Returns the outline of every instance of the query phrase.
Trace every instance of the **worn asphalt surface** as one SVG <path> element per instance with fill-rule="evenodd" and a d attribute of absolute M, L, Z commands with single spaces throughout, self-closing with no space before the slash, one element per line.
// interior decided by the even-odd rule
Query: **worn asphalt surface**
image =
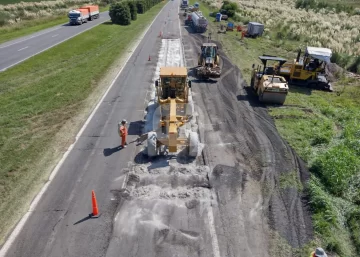
<path fill-rule="evenodd" d="M 100 18 L 87 22 L 81 25 L 77 25 L 71 26 L 68 23 L 60 25 L 23 37 L 0 44 L 0 72 L 5 70 L 11 67 L 24 61 L 29 58 L 62 42 L 68 39 L 94 27 L 110 19 L 108 11 L 100 13 Z"/>
<path fill-rule="evenodd" d="M 201 141 L 205 144 L 204 154 L 193 161 L 181 156 L 170 160 L 166 157 L 150 159 L 140 151 L 144 148 L 131 143 L 126 149 L 120 150 L 116 124 L 125 117 L 129 122 L 129 143 L 142 132 L 144 111 L 157 60 L 155 56 L 159 51 L 160 44 L 159 31 L 166 38 L 179 38 L 181 30 L 188 69 L 196 65 L 198 49 L 204 40 L 202 36 L 190 33 L 184 28 L 182 18 L 178 12 L 179 0 L 168 2 L 138 47 L 58 173 L 8 252 L 7 257 L 88 256 L 135 256 L 158 257 L 162 256 L 245 257 L 251 256 L 262 257 L 270 256 L 272 230 L 276 231 L 291 247 L 302 247 L 312 235 L 310 215 L 299 191 L 290 185 L 281 189 L 279 183 L 280 175 L 294 172 L 304 182 L 308 175 L 301 162 L 279 135 L 265 107 L 259 104 L 247 91 L 239 69 L 230 62 L 221 50 L 223 72 L 222 77 L 213 83 L 193 80 L 192 91 L 198 118 Z M 129 163 L 135 166 L 129 183 L 130 195 L 117 197 L 110 191 L 115 181 L 129 171 Z M 95 190 L 101 216 L 97 218 L 88 218 L 91 211 L 91 190 Z M 180 16 L 182 29 L 178 27 Z M 147 61 L 151 53 L 152 59 Z"/>

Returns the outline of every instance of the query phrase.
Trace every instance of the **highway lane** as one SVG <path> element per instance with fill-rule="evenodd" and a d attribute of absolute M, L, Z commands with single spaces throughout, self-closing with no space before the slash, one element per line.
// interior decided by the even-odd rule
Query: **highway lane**
<path fill-rule="evenodd" d="M 126 149 L 119 150 L 119 137 L 117 133 L 117 123 L 125 117 L 130 123 L 129 130 L 129 141 L 132 141 L 141 130 L 138 122 L 144 118 L 145 99 L 155 70 L 157 56 L 161 40 L 158 36 L 160 31 L 164 32 L 178 30 L 178 23 L 168 21 L 170 11 L 177 20 L 179 1 L 171 1 L 164 7 L 124 68 L 114 85 L 101 103 L 91 120 L 51 183 L 48 189 L 42 196 L 36 208 L 32 210 L 28 219 L 23 228 L 9 249 L 6 256 L 28 257 L 55 256 L 105 256 L 112 231 L 114 213 L 118 203 L 112 200 L 113 197 L 109 189 L 115 178 L 121 175 L 122 169 L 127 167 L 128 161 L 133 161 L 136 154 L 139 150 L 134 144 L 130 144 Z M 101 215 L 99 219 L 86 219 L 91 211 L 91 190 L 95 190 Z M 165 26 L 173 26 L 167 30 Z M 149 54 L 153 58 L 148 61 Z"/>
<path fill-rule="evenodd" d="M 9 41 L 0 45 L 0 71 L 4 71 L 24 61 L 29 58 L 46 50 L 75 36 L 88 30 L 110 19 L 108 11 L 100 13 L 99 19 L 95 19 L 81 25 L 72 26 L 65 24 L 60 25 L 44 30 L 38 32 L 24 37 Z"/>

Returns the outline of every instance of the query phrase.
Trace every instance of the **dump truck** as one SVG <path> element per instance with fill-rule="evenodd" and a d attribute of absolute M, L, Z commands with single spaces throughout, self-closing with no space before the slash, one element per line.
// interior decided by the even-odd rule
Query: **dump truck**
<path fill-rule="evenodd" d="M 80 9 L 72 10 L 68 13 L 69 20 L 69 24 L 72 25 L 80 25 L 87 22 L 89 17 L 89 13 L 88 9 L 82 9 L 78 8 Z"/>
<path fill-rule="evenodd" d="M 330 63 L 330 59 L 332 55 L 332 51 L 328 48 L 312 47 L 306 47 L 305 54 L 301 58 L 301 49 L 299 49 L 297 57 L 293 62 L 288 62 L 283 65 L 279 70 L 279 75 L 284 76 L 288 81 L 290 85 L 302 86 L 314 89 L 322 90 L 332 92 L 333 90 L 331 84 L 327 79 L 325 72 L 326 63 Z"/>
<path fill-rule="evenodd" d="M 261 56 L 258 56 L 263 65 L 263 69 L 259 64 L 256 68 L 254 63 L 252 66 L 251 87 L 254 91 L 258 97 L 260 102 L 276 104 L 282 105 L 285 101 L 289 90 L 288 84 L 285 78 L 281 76 L 277 75 L 277 71 L 275 67 L 280 68 L 287 60 L 283 58 L 274 56 L 265 55 Z M 279 64 L 275 66 L 267 66 L 268 61 L 273 61 Z"/>
<path fill-rule="evenodd" d="M 91 22 L 91 20 L 99 18 L 100 14 L 99 7 L 98 5 L 87 5 L 80 8 L 83 9 L 88 9 L 89 13 L 89 17 L 88 21 L 89 19 Z"/>
<path fill-rule="evenodd" d="M 138 138 L 138 142 L 147 140 L 147 153 L 149 157 L 154 157 L 166 151 L 170 153 L 177 153 L 178 149 L 178 146 L 187 146 L 189 156 L 196 157 L 198 153 L 199 142 L 199 138 L 196 132 L 186 130 L 184 125 L 190 121 L 192 114 L 191 109 L 189 112 L 189 91 L 191 87 L 191 81 L 188 80 L 187 73 L 187 69 L 184 67 L 160 67 L 160 77 L 155 83 L 157 98 L 157 102 L 159 105 L 159 121 L 153 122 L 158 124 L 158 127 L 153 131 L 142 135 Z"/>
<path fill-rule="evenodd" d="M 96 5 L 92 6 L 88 5 L 74 10 L 71 10 L 68 14 L 69 20 L 69 24 L 72 25 L 80 25 L 87 22 L 97 18 L 99 18 L 99 7 Z"/>
<path fill-rule="evenodd" d="M 201 53 L 199 53 L 198 61 L 198 65 L 195 69 L 195 76 L 199 78 L 200 79 L 219 78 L 221 74 L 220 61 L 220 57 L 218 53 L 218 47 L 215 43 L 211 43 L 207 42 L 209 43 L 203 43 L 201 47 Z"/>

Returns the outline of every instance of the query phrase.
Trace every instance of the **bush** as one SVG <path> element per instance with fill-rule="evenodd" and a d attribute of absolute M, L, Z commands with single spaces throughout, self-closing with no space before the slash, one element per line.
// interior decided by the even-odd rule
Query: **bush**
<path fill-rule="evenodd" d="M 142 14 L 146 12 L 146 5 L 145 1 L 141 0 L 137 0 L 139 1 L 136 1 L 137 11 L 137 13 Z"/>
<path fill-rule="evenodd" d="M 125 2 L 119 2 L 115 4 L 112 4 L 110 7 L 109 14 L 113 23 L 121 25 L 129 25 L 131 22 L 131 15 L 129 5 Z"/>
<path fill-rule="evenodd" d="M 130 1 L 127 2 L 128 5 L 130 9 L 131 16 L 131 20 L 136 20 L 137 18 L 137 6 L 135 1 L 130 0 Z"/>
<path fill-rule="evenodd" d="M 230 17 L 234 17 L 236 12 L 237 10 L 238 12 L 238 7 L 237 3 L 232 2 L 224 1 L 222 6 L 221 9 L 221 13 L 228 15 Z"/>

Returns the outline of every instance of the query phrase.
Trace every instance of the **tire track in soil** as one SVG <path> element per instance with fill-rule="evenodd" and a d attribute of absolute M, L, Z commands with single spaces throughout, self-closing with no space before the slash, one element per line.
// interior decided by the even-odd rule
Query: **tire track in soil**
<path fill-rule="evenodd" d="M 239 69 L 225 56 L 221 49 L 221 45 L 217 42 L 222 61 L 222 75 L 216 83 L 194 83 L 195 101 L 206 114 L 201 118 L 204 120 L 208 119 L 219 124 L 219 129 L 207 129 L 205 136 L 205 151 L 209 152 L 211 166 L 213 169 L 220 157 L 210 153 L 219 147 L 208 143 L 215 141 L 210 137 L 216 132 L 226 142 L 231 142 L 231 144 L 222 144 L 223 152 L 232 153 L 233 157 L 238 163 L 236 169 L 246 175 L 241 187 L 242 198 L 253 199 L 242 207 L 243 218 L 250 219 L 254 212 L 261 218 L 263 232 L 267 234 L 267 224 L 272 229 L 277 231 L 293 247 L 301 247 L 311 239 L 313 235 L 310 212 L 306 202 L 306 196 L 303 192 L 299 192 L 295 187 L 281 188 L 279 180 L 280 175 L 295 171 L 303 183 L 309 178 L 309 174 L 303 162 L 283 139 L 279 135 L 272 119 L 269 115 L 265 106 L 259 103 L 254 95 L 248 93 L 248 89 Z M 197 52 L 202 42 L 206 42 L 206 38 L 198 34 L 193 34 L 183 31 L 186 59 L 190 69 L 197 65 Z M 239 257 L 249 253 L 256 256 L 265 256 L 269 251 L 263 247 L 262 252 L 255 253 L 248 252 L 249 249 L 241 249 Z M 253 185 L 261 187 L 261 195 L 245 195 L 251 191 L 246 189 Z M 222 213 L 221 206 L 221 201 L 219 201 L 219 209 L 220 223 L 224 226 L 224 221 L 227 217 L 227 213 Z M 243 232 L 249 237 L 254 236 L 251 231 L 255 227 L 247 227 L 250 231 Z M 227 245 L 227 256 L 236 256 L 231 254 L 231 246 Z M 243 211 L 246 208 L 255 209 L 247 213 Z M 241 171 L 241 167 L 246 167 L 246 171 Z M 259 241 L 266 242 L 267 237 Z M 253 243 L 256 248 L 260 244 Z M 217 190 L 216 185 L 213 190 Z"/>

